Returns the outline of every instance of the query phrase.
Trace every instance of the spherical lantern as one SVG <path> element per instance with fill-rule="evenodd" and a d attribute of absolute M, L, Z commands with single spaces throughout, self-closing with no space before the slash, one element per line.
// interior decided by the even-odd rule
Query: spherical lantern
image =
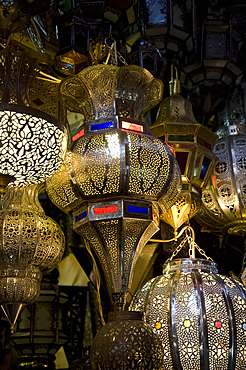
<path fill-rule="evenodd" d="M 0 233 L 1 237 L 0 248 L 0 304 L 28 304 L 33 303 L 39 294 L 39 286 L 42 274 L 53 269 L 61 259 L 65 246 L 65 242 L 63 232 L 55 221 L 46 216 L 38 200 L 38 190 L 36 184 L 29 187 L 14 188 L 7 188 L 6 199 L 0 212 Z M 10 320 L 15 321 L 16 317 Z"/>
<path fill-rule="evenodd" d="M 76 76 L 64 80 L 61 84 L 61 96 L 66 106 L 84 115 L 87 121 L 79 137 L 68 152 L 63 165 L 46 183 L 48 195 L 53 202 L 63 210 L 73 212 L 73 229 L 90 242 L 100 261 L 110 294 L 127 294 L 130 288 L 136 261 L 147 241 L 158 229 L 157 221 L 158 215 L 151 204 L 158 200 L 162 210 L 166 210 L 172 205 L 181 189 L 181 178 L 178 163 L 168 146 L 160 140 L 149 135 L 147 125 L 141 116 L 161 99 L 162 83 L 156 79 L 146 70 L 137 66 L 120 67 L 107 65 L 97 65 L 85 69 Z"/>
<path fill-rule="evenodd" d="M 188 258 L 170 261 L 164 265 L 163 275 L 153 279 L 138 291 L 131 304 L 131 309 L 145 312 L 147 321 L 162 340 L 164 351 L 164 370 L 177 369 L 232 369 L 245 369 L 246 357 L 245 345 L 246 327 L 245 311 L 246 297 L 246 291 L 243 285 L 231 278 L 219 275 L 215 263 L 208 260 Z"/>
<path fill-rule="evenodd" d="M 215 159 L 213 182 L 203 191 L 203 205 L 204 209 L 199 217 L 201 225 L 203 222 L 203 215 L 208 216 L 204 220 L 204 227 L 210 230 L 215 226 L 223 233 L 227 233 L 235 235 L 245 235 L 246 231 L 246 184 L 245 180 L 246 170 L 245 160 L 246 146 L 246 126 L 243 124 L 224 126 L 220 131 L 220 138 L 215 145 L 213 150 Z"/>
<path fill-rule="evenodd" d="M 115 369 L 120 370 L 128 369 L 149 370 L 161 370 L 163 367 L 163 350 L 160 339 L 148 324 L 142 320 L 142 318 L 139 312 L 121 311 L 123 312 L 113 312 L 109 314 L 109 322 L 99 330 L 93 342 L 91 349 L 91 366 L 92 370 L 111 370 Z"/>

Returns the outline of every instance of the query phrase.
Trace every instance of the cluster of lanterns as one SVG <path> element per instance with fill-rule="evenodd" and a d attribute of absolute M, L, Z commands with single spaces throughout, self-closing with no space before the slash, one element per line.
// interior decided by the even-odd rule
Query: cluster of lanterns
<path fill-rule="evenodd" d="M 184 228 L 186 235 L 178 250 L 187 242 L 192 252 L 188 258 L 169 261 L 164 267 L 163 276 L 152 279 L 135 296 L 127 312 L 126 301 L 131 288 L 134 268 L 144 246 L 159 229 L 159 218 L 173 226 L 176 236 L 179 228 L 193 216 L 206 213 L 206 219 L 218 220 L 211 226 L 233 234 L 244 233 L 246 188 L 244 183 L 246 131 L 242 125 L 228 127 L 229 134 L 216 142 L 217 136 L 196 122 L 189 102 L 180 95 L 179 80 L 171 78 L 171 96 L 161 102 L 156 122 L 149 130 L 143 115 L 161 100 L 163 89 L 162 83 L 142 67 L 130 66 L 95 65 L 84 69 L 75 76 L 65 78 L 60 85 L 60 97 L 65 108 L 84 115 L 85 124 L 68 151 L 65 127 L 54 118 L 27 106 L 25 93 L 20 104 L 20 95 L 9 90 L 5 102 L 0 104 L 0 156 L 2 180 L 7 188 L 0 213 L 0 303 L 10 321 L 14 325 L 22 305 L 33 303 L 38 298 L 42 274 L 53 269 L 61 259 L 65 245 L 64 236 L 57 223 L 45 215 L 38 200 L 40 185 L 45 181 L 48 195 L 52 202 L 63 211 L 73 215 L 73 229 L 90 243 L 93 252 L 100 264 L 101 273 L 107 284 L 112 312 L 107 323 L 98 333 L 93 342 L 91 354 L 92 369 L 201 369 L 216 368 L 243 369 L 245 361 L 244 339 L 246 334 L 244 311 L 246 292 L 241 284 L 231 279 L 218 275 L 215 262 L 194 258 L 195 238 Z M 20 91 L 21 82 L 14 70 L 10 68 L 16 91 Z M 14 55 L 17 70 L 21 69 L 21 56 Z M 210 185 L 214 154 L 216 155 L 214 177 Z M 3 53 L 2 58 L 14 58 L 11 50 Z M 145 311 L 146 323 L 137 311 Z"/>

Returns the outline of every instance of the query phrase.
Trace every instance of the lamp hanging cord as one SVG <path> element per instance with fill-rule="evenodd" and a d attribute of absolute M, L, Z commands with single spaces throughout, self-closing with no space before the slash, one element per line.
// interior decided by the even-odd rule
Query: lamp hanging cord
<path fill-rule="evenodd" d="M 86 239 L 84 239 L 85 246 L 93 261 L 93 271 L 95 275 L 96 281 L 96 287 L 97 299 L 99 307 L 99 311 L 101 319 L 102 325 L 105 325 L 105 321 L 103 315 L 103 311 L 101 302 L 100 291 L 100 277 L 98 271 L 96 262 L 94 257 L 91 251 L 90 245 Z"/>

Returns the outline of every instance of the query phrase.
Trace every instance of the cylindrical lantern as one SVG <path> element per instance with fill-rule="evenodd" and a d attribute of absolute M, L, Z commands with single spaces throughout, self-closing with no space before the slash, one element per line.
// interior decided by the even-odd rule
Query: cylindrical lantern
<path fill-rule="evenodd" d="M 127 369 L 146 370 L 161 370 L 163 366 L 163 350 L 160 339 L 148 324 L 142 320 L 142 316 L 139 312 L 119 311 L 117 312 L 109 313 L 109 321 L 97 334 L 93 342 L 91 349 L 91 366 L 92 370 L 123 370 Z"/>
<path fill-rule="evenodd" d="M 219 275 L 215 263 L 204 259 L 197 259 L 187 258 L 174 260 L 164 265 L 163 275 L 153 279 L 138 291 L 131 304 L 131 309 L 145 312 L 147 321 L 162 340 L 164 351 L 164 365 L 163 369 L 168 370 L 176 369 L 181 370 L 219 369 L 240 370 L 246 369 L 246 352 L 245 348 L 246 326 L 245 310 L 246 298 L 246 291 L 243 285 L 231 278 Z"/>
<path fill-rule="evenodd" d="M 214 174 L 212 183 L 203 191 L 203 208 L 199 217 L 199 223 L 209 230 L 213 230 L 214 226 L 223 233 L 238 235 L 245 235 L 246 231 L 246 183 L 245 179 L 246 171 L 245 155 L 246 151 L 246 126 L 243 124 L 224 126 L 221 130 L 221 137 L 215 145 L 213 150 L 215 158 Z M 202 218 L 205 214 L 206 218 Z"/>

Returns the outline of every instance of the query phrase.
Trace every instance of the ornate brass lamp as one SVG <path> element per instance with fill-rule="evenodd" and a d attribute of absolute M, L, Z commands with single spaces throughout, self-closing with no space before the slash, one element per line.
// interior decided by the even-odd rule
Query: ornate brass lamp
<path fill-rule="evenodd" d="M 168 260 L 163 268 L 163 274 L 149 281 L 145 286 L 140 289 L 133 299 L 130 309 L 145 312 L 147 321 L 162 340 L 164 351 L 164 365 L 163 369 L 168 370 L 177 369 L 181 370 L 218 368 L 229 369 L 243 369 L 245 365 L 245 343 L 246 327 L 245 314 L 246 292 L 245 287 L 239 282 L 225 276 L 219 275 L 215 263 L 208 259 L 196 259 L 193 251 L 189 258 Z M 194 247 L 194 240 L 189 231 L 183 243 L 188 242 L 192 251 Z"/>
<path fill-rule="evenodd" d="M 14 181 L 7 189 L 7 193 L 0 214 L 1 243 L 0 248 L 0 302 L 11 324 L 15 323 L 18 314 L 22 305 L 32 303 L 39 296 L 39 286 L 42 274 L 53 268 L 61 259 L 64 249 L 64 236 L 58 225 L 51 219 L 46 217 L 37 199 L 38 195 L 35 191 L 35 184 L 39 184 L 58 169 L 65 155 L 67 143 L 67 134 L 64 126 L 52 117 L 29 107 L 28 92 L 28 86 L 31 78 L 36 72 L 37 60 L 30 57 L 26 52 L 20 51 L 11 45 L 0 52 L 0 101 L 0 157 L 2 177 L 14 176 Z"/>
<path fill-rule="evenodd" d="M 246 193 L 245 172 L 246 128 L 244 124 L 235 124 L 237 125 L 224 126 L 220 131 L 221 137 L 215 145 L 214 150 L 215 161 L 213 182 L 204 189 L 202 198 L 203 204 L 203 208 L 198 216 L 200 220 L 199 223 L 203 225 L 207 229 L 212 231 L 215 225 L 220 232 L 238 235 L 245 235 L 246 231 Z M 204 215 L 208 218 L 203 217 Z"/>
<path fill-rule="evenodd" d="M 177 162 L 167 145 L 160 140 L 148 135 L 148 129 L 141 115 L 160 100 L 163 85 L 146 70 L 137 66 L 120 67 L 105 65 L 98 65 L 85 69 L 76 76 L 64 80 L 61 84 L 61 95 L 65 105 L 70 109 L 84 114 L 87 121 L 80 138 L 75 141 L 61 168 L 46 184 L 48 195 L 55 204 L 65 211 L 72 211 L 74 219 L 74 230 L 89 240 L 99 259 L 108 284 L 109 292 L 119 306 L 124 305 L 126 295 L 131 286 L 132 272 L 137 259 L 148 239 L 159 229 L 154 221 L 159 217 L 152 209 L 152 201 L 159 200 L 161 208 L 165 210 L 172 205 L 180 188 L 180 174 Z M 123 295 L 123 300 L 119 303 L 118 298 Z"/>
<path fill-rule="evenodd" d="M 42 274 L 51 270 L 55 267 L 60 260 L 64 251 L 65 245 L 64 235 L 57 223 L 50 218 L 46 216 L 38 200 L 38 190 L 36 185 L 28 187 L 11 187 L 7 189 L 6 199 L 0 212 L 0 233 L 1 237 L 0 248 L 0 302 L 5 313 L 11 324 L 14 324 L 23 304 L 31 304 L 38 298 Z"/>
<path fill-rule="evenodd" d="M 182 177 L 182 192 L 179 198 L 173 206 L 167 211 L 161 213 L 160 218 L 167 223 L 171 225 L 176 233 L 178 228 L 185 222 L 196 214 L 200 206 L 200 192 L 202 188 L 208 181 L 212 168 L 213 158 L 212 147 L 218 136 L 197 122 L 193 114 L 191 103 L 180 95 L 180 83 L 177 77 L 174 80 L 173 75 L 170 84 L 170 97 L 166 98 L 161 102 L 156 121 L 150 128 L 150 132 L 155 136 L 160 138 L 167 143 L 174 149 L 176 158 L 180 166 Z"/>

